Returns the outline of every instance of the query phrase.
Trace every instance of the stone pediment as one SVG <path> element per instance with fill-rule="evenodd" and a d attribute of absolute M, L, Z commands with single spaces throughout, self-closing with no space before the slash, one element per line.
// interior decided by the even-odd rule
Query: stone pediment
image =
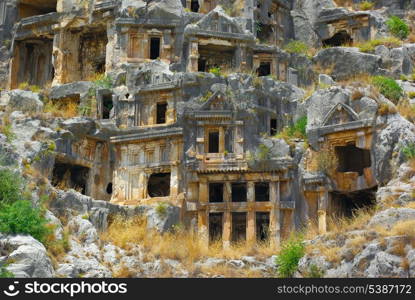
<path fill-rule="evenodd" d="M 333 107 L 332 108 L 327 114 L 324 119 L 322 123 L 322 126 L 328 126 L 347 123 L 351 122 L 356 121 L 358 120 L 358 116 L 356 112 L 349 106 L 345 104 L 341 103 L 339 103 Z"/>
<path fill-rule="evenodd" d="M 243 34 L 244 31 L 235 20 L 226 14 L 222 8 L 219 6 L 207 14 L 198 22 L 196 24 L 197 27 L 205 31 L 209 31 L 220 32 L 230 33 Z"/>
<path fill-rule="evenodd" d="M 220 91 L 216 91 L 202 106 L 200 109 L 202 111 L 229 111 L 233 110 L 233 106 L 231 101 L 227 98 L 226 94 Z"/>

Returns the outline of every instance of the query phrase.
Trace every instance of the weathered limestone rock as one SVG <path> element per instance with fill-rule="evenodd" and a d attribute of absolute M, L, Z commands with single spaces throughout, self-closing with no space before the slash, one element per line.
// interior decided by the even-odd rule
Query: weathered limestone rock
<path fill-rule="evenodd" d="M 0 235 L 0 248 L 1 252 L 7 254 L 1 258 L 2 260 L 11 261 L 7 268 L 11 272 L 13 273 L 15 277 L 21 278 L 42 277 L 54 277 L 54 272 L 51 260 L 48 256 L 47 251 L 41 243 L 30 236 L 16 235 L 13 236 L 9 235 Z"/>
<path fill-rule="evenodd" d="M 30 91 L 20 90 L 13 90 L 9 92 L 9 98 L 8 105 L 9 109 L 14 110 L 18 110 L 26 112 L 40 112 L 43 108 L 43 103 L 40 99 L 39 94 Z"/>
<path fill-rule="evenodd" d="M 391 208 L 380 212 L 374 216 L 372 218 L 368 224 L 369 227 L 380 226 L 387 228 L 392 228 L 396 223 L 409 220 L 415 219 L 415 209 L 407 208 Z"/>
<path fill-rule="evenodd" d="M 381 57 L 376 55 L 359 52 L 358 48 L 336 47 L 321 50 L 313 59 L 314 64 L 320 69 L 325 71 L 335 79 L 336 81 L 346 79 L 360 74 L 381 75 L 386 73 L 381 67 Z"/>

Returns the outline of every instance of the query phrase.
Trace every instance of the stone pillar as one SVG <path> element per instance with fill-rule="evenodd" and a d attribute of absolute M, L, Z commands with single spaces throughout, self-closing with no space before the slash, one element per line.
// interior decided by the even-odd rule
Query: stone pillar
<path fill-rule="evenodd" d="M 232 195 L 231 184 L 230 182 L 226 182 L 224 186 L 224 193 L 223 198 L 225 205 L 225 209 L 223 217 L 223 232 L 222 234 L 223 248 L 229 248 L 230 246 L 231 238 L 232 226 L 231 209 L 230 211 L 231 203 L 231 197 Z"/>
<path fill-rule="evenodd" d="M 319 233 L 322 234 L 326 233 L 327 229 L 327 224 L 326 217 L 327 213 L 328 195 L 328 190 L 324 190 L 320 192 L 320 196 L 318 202 L 318 223 Z"/>
<path fill-rule="evenodd" d="M 251 181 L 250 180 L 247 184 L 247 199 L 248 203 L 247 222 L 247 242 L 250 246 L 251 245 L 255 244 L 256 238 L 256 225 L 255 204 L 255 183 Z"/>
<path fill-rule="evenodd" d="M 178 195 L 179 185 L 179 173 L 178 166 L 172 166 L 171 169 L 170 188 L 170 195 L 172 196 L 176 196 Z"/>
<path fill-rule="evenodd" d="M 198 46 L 198 42 L 197 38 L 193 38 L 189 40 L 189 51 L 188 49 L 189 54 L 187 70 L 189 72 L 197 72 L 198 70 L 198 61 L 199 57 Z"/>
<path fill-rule="evenodd" d="M 275 246 L 279 246 L 280 244 L 280 235 L 281 237 L 280 228 L 280 209 L 279 204 L 280 200 L 279 181 L 271 181 L 270 184 L 270 201 L 272 204 L 272 208 L 270 214 L 270 240 L 271 244 Z"/>
<path fill-rule="evenodd" d="M 208 203 L 208 184 L 206 179 L 201 179 L 199 183 L 199 203 L 201 207 L 199 207 L 198 216 L 198 232 L 199 238 L 201 242 L 203 247 L 208 247 L 209 242 L 208 223 L 208 213 L 206 204 Z"/>

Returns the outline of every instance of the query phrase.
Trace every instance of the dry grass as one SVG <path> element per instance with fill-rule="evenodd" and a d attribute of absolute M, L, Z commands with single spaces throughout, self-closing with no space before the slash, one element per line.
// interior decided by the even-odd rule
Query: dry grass
<path fill-rule="evenodd" d="M 179 260 L 187 268 L 191 269 L 195 262 L 208 257 L 212 257 L 230 259 L 239 259 L 245 255 L 254 255 L 260 258 L 267 258 L 277 253 L 278 249 L 266 244 L 261 244 L 250 246 L 245 243 L 238 244 L 225 249 L 222 248 L 222 243 L 214 243 L 205 248 L 204 244 L 197 235 L 189 231 L 183 229 L 179 229 L 174 232 L 161 234 L 155 231 L 147 229 L 146 223 L 145 219 L 139 217 L 128 219 L 116 216 L 107 231 L 101 234 L 102 241 L 110 242 L 126 250 L 131 250 L 132 245 L 138 244 L 144 248 L 148 260 L 161 259 L 159 258 Z"/>
<path fill-rule="evenodd" d="M 396 223 L 392 228 L 390 232 L 390 235 L 404 235 L 410 237 L 415 237 L 415 220 L 406 220 L 408 221 L 404 221 Z"/>
<path fill-rule="evenodd" d="M 78 110 L 79 104 L 74 101 L 59 101 L 59 102 L 46 99 L 44 102 L 44 113 L 48 113 L 52 115 L 53 117 L 70 118 L 78 116 Z"/>
<path fill-rule="evenodd" d="M 415 105 L 411 105 L 408 100 L 404 101 L 400 101 L 397 106 L 397 110 L 399 113 L 401 115 L 407 119 L 409 121 L 413 123 L 415 123 Z"/>
<path fill-rule="evenodd" d="M 398 112 L 397 108 L 395 106 L 385 102 L 379 105 L 378 110 L 379 115 L 384 116 L 384 115 L 395 114 Z"/>
<path fill-rule="evenodd" d="M 126 266 L 123 263 L 117 270 L 113 272 L 113 277 L 116 278 L 133 278 L 135 277 L 131 270 Z"/>
<path fill-rule="evenodd" d="M 363 96 L 364 98 L 364 93 L 361 91 L 357 89 L 355 90 L 354 90 L 351 96 L 351 100 L 360 100 Z"/>

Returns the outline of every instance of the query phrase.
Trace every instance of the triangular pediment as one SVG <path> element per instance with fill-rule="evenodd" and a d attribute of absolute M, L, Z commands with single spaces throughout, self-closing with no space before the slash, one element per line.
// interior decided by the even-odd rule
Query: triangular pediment
<path fill-rule="evenodd" d="M 238 33 L 244 33 L 244 31 L 235 20 L 225 13 L 222 7 L 218 6 L 213 10 L 211 11 L 203 17 L 200 21 L 196 23 L 196 26 L 203 30 L 219 32 Z"/>
<path fill-rule="evenodd" d="M 352 122 L 358 120 L 358 116 L 356 113 L 351 107 L 347 105 L 342 103 L 339 103 L 336 105 L 328 112 L 323 121 L 322 126 L 327 126 L 341 124 Z"/>
<path fill-rule="evenodd" d="M 212 94 L 202 106 L 201 109 L 203 111 L 228 111 L 233 109 L 233 105 L 223 92 L 219 91 L 216 91 L 216 92 Z"/>

